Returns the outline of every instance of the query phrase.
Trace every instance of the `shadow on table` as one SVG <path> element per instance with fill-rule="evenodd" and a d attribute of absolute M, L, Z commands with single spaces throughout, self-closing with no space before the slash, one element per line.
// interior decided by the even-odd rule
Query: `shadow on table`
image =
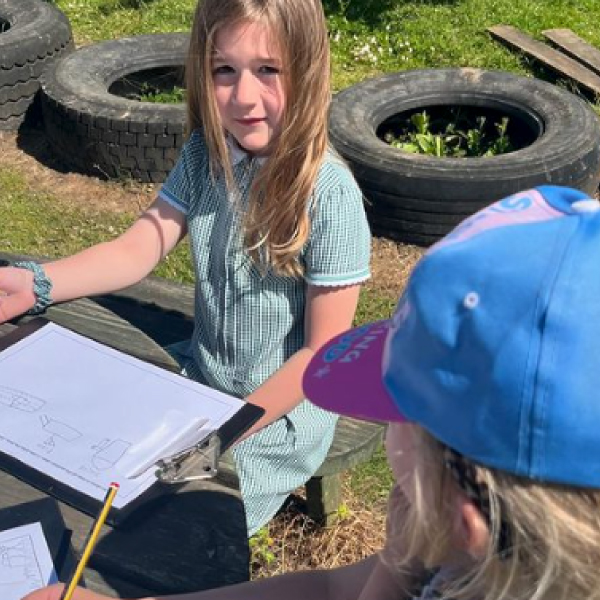
<path fill-rule="evenodd" d="M 142 588 L 152 595 L 184 593 L 248 581 L 250 556 L 243 503 L 237 494 L 214 489 L 191 490 L 187 487 L 175 493 L 168 493 L 151 500 L 101 538 L 90 561 L 90 567 L 102 574 L 102 578 L 121 596 L 128 597 L 133 588 Z"/>
<path fill-rule="evenodd" d="M 145 302 L 138 300 L 110 294 L 99 296 L 92 298 L 96 303 L 108 309 L 130 323 L 149 337 L 162 347 L 191 338 L 193 330 L 193 318 L 175 310 L 167 310 L 151 302 Z"/>

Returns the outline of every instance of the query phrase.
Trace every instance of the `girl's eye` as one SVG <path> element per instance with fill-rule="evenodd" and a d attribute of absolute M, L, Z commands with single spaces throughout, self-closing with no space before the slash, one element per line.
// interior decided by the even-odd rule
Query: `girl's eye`
<path fill-rule="evenodd" d="M 213 75 L 217 75 L 230 74 L 234 72 L 233 68 L 231 66 L 227 65 L 221 65 L 213 68 Z"/>
<path fill-rule="evenodd" d="M 276 67 L 268 65 L 264 65 L 259 68 L 259 72 L 262 74 L 271 75 L 275 75 L 280 73 L 280 69 Z"/>

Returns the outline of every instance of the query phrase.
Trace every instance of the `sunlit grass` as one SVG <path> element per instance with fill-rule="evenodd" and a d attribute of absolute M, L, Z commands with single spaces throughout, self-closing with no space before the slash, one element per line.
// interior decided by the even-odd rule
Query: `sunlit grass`
<path fill-rule="evenodd" d="M 541 40 L 543 29 L 563 27 L 570 28 L 591 44 L 600 46 L 600 3 L 595 0 L 525 0 L 518 2 L 506 0 L 324 0 L 330 34 L 333 62 L 334 89 L 338 90 L 368 77 L 391 71 L 419 68 L 465 66 L 507 70 L 524 74 L 533 73 L 530 64 L 492 39 L 485 28 L 498 24 L 513 25 Z M 189 31 L 196 2 L 192 0 L 55 0 L 55 4 L 66 13 L 72 24 L 76 41 L 80 45 L 119 37 L 149 33 Z"/>
<path fill-rule="evenodd" d="M 76 208 L 67 206 L 52 194 L 32 190 L 27 184 L 23 175 L 15 170 L 0 166 L 0 213 L 2 217 L 0 224 L 0 249 L 10 253 L 49 257 L 57 257 L 69 255 L 91 245 L 111 239 L 127 228 L 135 220 L 136 214 L 119 214 L 109 211 L 98 211 L 83 207 Z M 193 277 L 187 244 L 183 242 L 171 255 L 157 267 L 155 274 L 180 281 L 191 282 Z"/>

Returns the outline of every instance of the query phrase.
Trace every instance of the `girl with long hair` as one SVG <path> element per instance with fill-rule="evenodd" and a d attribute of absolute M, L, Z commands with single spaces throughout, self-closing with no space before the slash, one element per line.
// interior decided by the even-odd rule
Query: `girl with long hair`
<path fill-rule="evenodd" d="M 304 400 L 300 377 L 317 347 L 352 323 L 361 283 L 369 277 L 370 236 L 361 194 L 349 170 L 328 147 L 327 119 L 330 96 L 330 59 L 326 26 L 321 0 L 202 0 L 195 11 L 186 69 L 189 136 L 178 161 L 153 204 L 122 236 L 67 258 L 44 264 L 20 263 L 0 270 L 0 322 L 26 311 L 40 312 L 53 302 L 112 291 L 131 285 L 144 277 L 188 234 L 195 271 L 195 325 L 192 339 L 171 349 L 189 378 L 264 407 L 265 415 L 233 449 L 250 536 L 273 516 L 293 490 L 307 481 L 323 462 L 332 440 L 337 417 Z"/>

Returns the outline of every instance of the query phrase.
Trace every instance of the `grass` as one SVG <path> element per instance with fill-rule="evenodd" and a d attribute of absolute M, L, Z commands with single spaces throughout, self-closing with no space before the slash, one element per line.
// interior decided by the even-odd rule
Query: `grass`
<path fill-rule="evenodd" d="M 17 170 L 0 166 L 0 213 L 2 217 L 0 229 L 1 250 L 17 254 L 28 254 L 38 256 L 64 256 L 75 252 L 83 248 L 112 238 L 126 229 L 137 215 L 133 213 L 116 213 L 112 211 L 101 211 L 67 206 L 53 195 L 46 192 L 39 192 L 30 188 L 23 174 Z M 189 283 L 193 281 L 189 252 L 183 243 L 156 268 L 156 275 Z"/>
<path fill-rule="evenodd" d="M 5 226 L 10 224 L 10 229 L 1 233 L 3 248 L 10 252 L 52 256 L 72 253 L 85 246 L 113 236 L 126 227 L 127 221 L 117 215 L 98 214 L 87 211 L 66 209 L 57 203 L 53 196 L 28 189 L 22 174 L 15 170 L 0 168 L 0 211 L 3 216 L 2 222 Z M 39 235 L 40 231 L 44 231 L 43 236 Z"/>
<path fill-rule="evenodd" d="M 323 0 L 329 26 L 333 60 L 334 88 L 338 90 L 368 77 L 395 70 L 437 67 L 466 66 L 507 70 L 524 74 L 540 74 L 536 67 L 491 39 L 486 32 L 487 27 L 497 24 L 513 25 L 542 40 L 541 30 L 562 27 L 570 28 L 593 45 L 600 46 L 600 31 L 596 25 L 600 19 L 600 4 L 595 0 L 480 0 Z M 53 0 L 71 21 L 77 44 L 86 44 L 112 38 L 148 33 L 186 31 L 190 28 L 195 0 Z"/>

